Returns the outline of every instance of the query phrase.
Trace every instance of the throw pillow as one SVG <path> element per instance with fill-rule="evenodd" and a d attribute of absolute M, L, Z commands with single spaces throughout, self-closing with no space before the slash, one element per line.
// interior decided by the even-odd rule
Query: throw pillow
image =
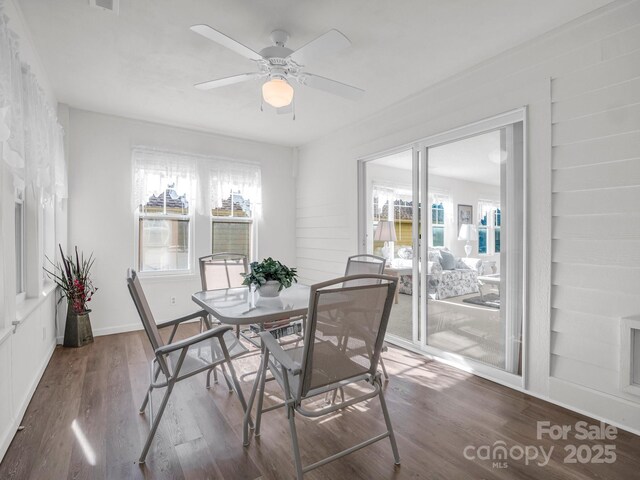
<path fill-rule="evenodd" d="M 447 251 L 442 250 L 440 253 L 440 262 L 444 270 L 454 270 L 456 266 L 456 260 L 453 254 Z"/>
<path fill-rule="evenodd" d="M 461 270 L 471 270 L 471 268 L 462 260 L 464 259 L 458 259 L 456 263 L 456 269 Z"/>

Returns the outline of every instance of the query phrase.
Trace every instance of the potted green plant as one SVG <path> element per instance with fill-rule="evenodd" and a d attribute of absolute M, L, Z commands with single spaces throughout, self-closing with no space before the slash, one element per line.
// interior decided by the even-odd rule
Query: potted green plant
<path fill-rule="evenodd" d="M 52 270 L 44 269 L 48 275 L 60 289 L 61 296 L 60 301 L 66 297 L 68 306 L 64 338 L 64 347 L 80 347 L 93 342 L 93 338 L 89 314 L 90 310 L 86 306 L 90 302 L 97 289 L 93 284 L 89 274 L 94 262 L 93 253 L 86 260 L 83 254 L 79 254 L 75 246 L 75 258 L 71 255 L 65 256 L 59 244 L 62 262 L 55 264 L 49 259 L 54 268 Z"/>
<path fill-rule="evenodd" d="M 280 262 L 269 257 L 261 262 L 252 262 L 250 265 L 250 273 L 242 274 L 244 277 L 243 285 L 250 286 L 254 284 L 261 297 L 277 297 L 284 288 L 289 288 L 293 282 L 297 282 L 297 273 L 295 268 L 290 268 Z"/>

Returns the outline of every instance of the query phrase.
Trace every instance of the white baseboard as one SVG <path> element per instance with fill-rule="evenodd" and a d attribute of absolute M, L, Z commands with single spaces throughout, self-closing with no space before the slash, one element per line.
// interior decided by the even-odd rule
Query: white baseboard
<path fill-rule="evenodd" d="M 98 328 L 93 330 L 94 337 L 103 336 L 134 331 L 142 330 L 143 328 L 142 324 L 139 322 L 134 323 L 116 326 L 110 327 Z M 65 336 L 57 336 L 57 344 L 62 344 Z"/>
<path fill-rule="evenodd" d="M 54 343 L 48 352 L 44 357 L 43 361 L 32 383 L 29 388 L 28 393 L 16 416 L 13 423 L 8 431 L 4 432 L 3 437 L 0 441 L 0 462 L 3 459 L 16 433 L 18 428 L 21 424 L 22 420 L 35 391 L 54 352 L 56 346 Z"/>

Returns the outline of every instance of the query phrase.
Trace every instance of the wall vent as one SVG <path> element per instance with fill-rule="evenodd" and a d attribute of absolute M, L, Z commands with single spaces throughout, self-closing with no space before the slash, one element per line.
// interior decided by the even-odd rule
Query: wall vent
<path fill-rule="evenodd" d="M 624 392 L 640 396 L 640 316 L 623 318 L 621 324 L 621 368 L 620 387 Z"/>
<path fill-rule="evenodd" d="M 90 6 L 98 8 L 102 10 L 109 11 L 118 14 L 119 12 L 119 0 L 89 0 Z"/>

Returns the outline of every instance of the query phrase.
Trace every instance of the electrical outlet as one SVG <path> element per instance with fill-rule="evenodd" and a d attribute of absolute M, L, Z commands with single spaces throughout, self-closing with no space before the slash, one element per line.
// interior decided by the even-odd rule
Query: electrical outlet
<path fill-rule="evenodd" d="M 176 297 L 172 297 L 174 296 L 170 297 L 170 305 L 175 305 L 176 303 Z"/>

